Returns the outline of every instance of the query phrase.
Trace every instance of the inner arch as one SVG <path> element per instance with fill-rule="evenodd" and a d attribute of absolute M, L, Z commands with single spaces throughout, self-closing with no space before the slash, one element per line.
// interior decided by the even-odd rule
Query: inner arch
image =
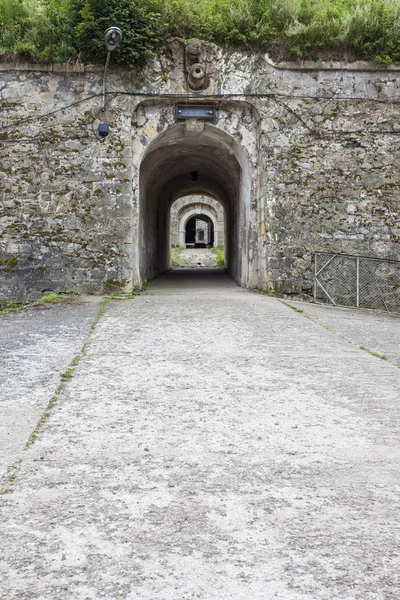
<path fill-rule="evenodd" d="M 248 267 L 248 218 L 250 207 L 251 178 L 249 165 L 243 150 L 234 138 L 218 128 L 208 124 L 198 130 L 192 130 L 184 123 L 170 128 L 156 138 L 149 146 L 142 161 L 140 171 L 139 237 L 139 279 L 150 279 L 170 268 L 169 222 L 170 208 L 175 200 L 188 194 L 203 194 L 219 200 L 224 208 L 226 223 L 226 263 L 229 274 L 241 285 L 247 285 Z"/>
<path fill-rule="evenodd" d="M 203 214 L 209 222 L 209 232 L 208 247 L 217 247 L 224 248 L 225 228 L 224 208 L 218 200 L 205 196 L 191 195 L 180 198 L 173 203 L 170 210 L 170 247 L 173 248 L 177 247 L 186 248 L 186 236 L 187 222 L 190 217 L 197 216 L 198 219 L 202 219 Z"/>
<path fill-rule="evenodd" d="M 185 242 L 186 248 L 191 247 L 196 247 L 200 244 L 205 247 L 214 247 L 214 238 L 216 226 L 216 220 L 204 212 L 202 213 L 186 214 L 183 218 L 181 226 L 184 228 Z"/>

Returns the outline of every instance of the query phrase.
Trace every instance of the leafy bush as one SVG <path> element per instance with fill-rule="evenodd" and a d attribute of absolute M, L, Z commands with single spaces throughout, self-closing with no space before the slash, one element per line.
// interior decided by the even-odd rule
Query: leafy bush
<path fill-rule="evenodd" d="M 76 56 L 76 44 L 73 20 L 69 3 L 62 0 L 0 0 L 0 50 L 10 51 L 18 55 L 34 59 L 40 62 L 64 62 Z"/>
<path fill-rule="evenodd" d="M 358 4 L 354 12 L 348 20 L 348 25 L 347 38 L 350 46 L 356 50 L 361 55 L 376 62 L 385 63 L 389 63 L 400 60 L 400 4 L 397 0 L 389 1 L 372 0 L 369 2 L 363 2 Z"/>
<path fill-rule="evenodd" d="M 76 29 L 78 46 L 86 58 L 93 58 L 104 57 L 104 31 L 111 26 L 118 26 L 123 32 L 123 42 L 113 52 L 113 59 L 117 62 L 131 66 L 152 55 L 155 47 L 164 38 L 165 30 L 162 25 L 161 14 L 157 9 L 157 3 L 151 0 L 87 0 L 83 2 L 77 0 L 75 9 L 82 5 L 77 18 L 78 22 Z"/>
<path fill-rule="evenodd" d="M 337 51 L 351 50 L 356 56 L 384 63 L 400 60 L 400 0 L 0 0 L 0 50 L 12 52 L 40 61 L 62 62 L 80 57 L 85 60 L 104 60 L 105 52 L 102 33 L 111 25 L 119 26 L 123 30 L 124 40 L 112 55 L 114 61 L 131 66 L 151 56 L 159 45 L 172 35 L 185 38 L 196 37 L 228 45 L 248 45 L 269 50 L 282 49 L 287 58 L 298 56 L 316 58 L 325 51 L 336 47 Z"/>
<path fill-rule="evenodd" d="M 166 34 L 166 27 L 161 25 L 161 15 L 157 9 L 157 3 L 152 0 L 0 0 L 0 50 L 9 51 L 32 58 L 39 61 L 63 62 L 80 56 L 84 59 L 94 60 L 99 59 L 103 60 L 105 55 L 104 32 L 110 26 L 119 26 L 123 31 L 124 41 L 113 53 L 113 60 L 131 66 L 151 55 L 156 45 Z"/>
<path fill-rule="evenodd" d="M 334 47 L 339 51 L 351 50 L 357 56 L 380 62 L 390 62 L 400 59 L 400 0 L 165 0 L 163 13 L 171 34 L 187 37 L 197 37 L 226 44 L 250 44 L 268 49 L 281 46 L 288 49 L 291 56 L 310 57 L 316 58 L 321 51 Z"/>
<path fill-rule="evenodd" d="M 271 37 L 285 30 L 293 21 L 294 8 L 298 0 L 200 0 L 196 2 L 192 0 L 164 0 L 164 14 L 167 22 L 171 23 L 170 30 L 171 34 L 183 37 L 199 37 L 207 40 L 229 44 L 249 44 L 256 43 L 264 45 L 269 41 Z"/>

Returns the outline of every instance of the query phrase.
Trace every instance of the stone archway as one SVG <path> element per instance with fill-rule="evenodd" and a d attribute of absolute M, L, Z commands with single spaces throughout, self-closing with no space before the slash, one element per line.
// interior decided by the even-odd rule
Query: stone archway
<path fill-rule="evenodd" d="M 187 243 L 187 236 L 188 232 L 187 230 L 189 223 L 192 219 L 198 219 L 203 220 L 210 223 L 212 227 L 212 247 L 216 246 L 216 239 L 218 243 L 218 225 L 216 217 L 214 216 L 212 212 L 206 209 L 200 212 L 199 213 L 195 208 L 186 212 L 182 218 L 180 222 L 179 231 L 179 243 L 180 247 L 185 247 Z"/>
<path fill-rule="evenodd" d="M 212 125 L 201 123 L 182 123 L 171 127 L 156 137 L 149 145 L 140 163 L 140 190 L 138 250 L 137 254 L 139 279 L 139 286 L 142 279 L 150 279 L 167 270 L 170 264 L 169 229 L 169 211 L 173 202 L 184 195 L 195 194 L 204 194 L 218 199 L 224 207 L 226 222 L 226 263 L 229 274 L 241 285 L 245 286 L 249 284 L 250 276 L 250 221 L 252 176 L 250 164 L 242 147 L 232 135 Z"/>
<path fill-rule="evenodd" d="M 214 233 L 214 247 L 224 248 L 225 230 L 225 222 L 224 209 L 221 203 L 214 198 L 207 196 L 190 195 L 180 198 L 173 203 L 170 210 L 170 248 L 178 247 L 185 248 L 185 231 L 186 215 L 198 215 L 203 214 L 209 217 L 213 223 Z"/>

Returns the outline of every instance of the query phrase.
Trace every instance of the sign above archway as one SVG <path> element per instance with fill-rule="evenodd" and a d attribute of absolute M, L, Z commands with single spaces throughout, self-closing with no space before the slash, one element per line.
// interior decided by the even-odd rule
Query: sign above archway
<path fill-rule="evenodd" d="M 216 117 L 216 106 L 208 104 L 180 104 L 177 106 L 176 115 L 178 121 L 183 120 L 190 118 L 194 118 L 206 120 L 214 120 Z"/>

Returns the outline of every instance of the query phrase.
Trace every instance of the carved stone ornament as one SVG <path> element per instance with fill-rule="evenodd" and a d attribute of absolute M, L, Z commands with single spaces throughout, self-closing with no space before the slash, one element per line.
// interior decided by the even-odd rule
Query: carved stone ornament
<path fill-rule="evenodd" d="M 186 61 L 187 79 L 189 87 L 195 90 L 199 90 L 207 88 L 209 84 L 209 78 L 207 75 L 205 64 L 205 54 L 202 41 L 196 39 L 190 39 L 186 45 Z"/>

